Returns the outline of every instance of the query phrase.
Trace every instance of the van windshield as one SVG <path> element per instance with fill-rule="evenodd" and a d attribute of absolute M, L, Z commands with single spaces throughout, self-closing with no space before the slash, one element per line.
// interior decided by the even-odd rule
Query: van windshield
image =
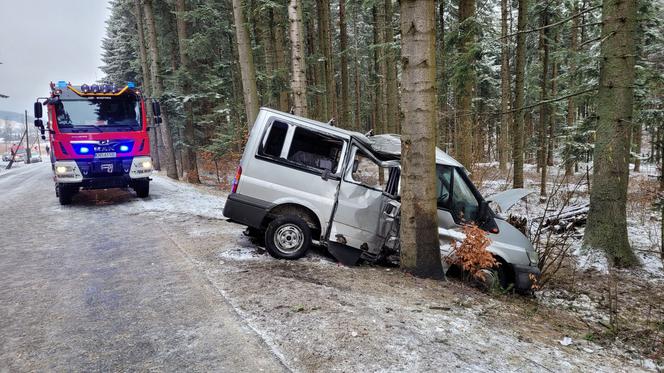
<path fill-rule="evenodd" d="M 141 129 L 141 121 L 140 102 L 134 95 L 125 95 L 118 97 L 97 97 L 86 99 L 61 100 L 55 103 L 57 126 L 63 132 L 82 132 L 95 131 L 99 132 L 120 131 L 135 131 Z"/>
<path fill-rule="evenodd" d="M 439 209 L 443 209 L 451 211 L 455 220 L 459 222 L 473 222 L 479 220 L 479 202 L 468 180 L 457 168 L 441 165 L 436 165 L 437 179 L 437 205 Z"/>

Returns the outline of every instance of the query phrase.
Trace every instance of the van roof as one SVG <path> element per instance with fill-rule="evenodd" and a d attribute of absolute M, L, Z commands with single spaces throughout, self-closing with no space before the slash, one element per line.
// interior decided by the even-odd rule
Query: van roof
<path fill-rule="evenodd" d="M 375 152 L 383 158 L 390 159 L 399 159 L 401 155 L 401 144 L 400 135 L 394 134 L 386 134 L 367 136 L 361 133 L 332 126 L 328 124 L 307 118 L 302 117 L 283 112 L 270 108 L 262 107 L 260 111 L 267 111 L 277 115 L 286 117 L 298 121 L 302 121 L 314 126 L 319 127 L 328 131 L 346 135 L 355 139 Z M 463 165 L 442 150 L 436 147 L 436 163 L 439 164 L 463 168 Z"/>

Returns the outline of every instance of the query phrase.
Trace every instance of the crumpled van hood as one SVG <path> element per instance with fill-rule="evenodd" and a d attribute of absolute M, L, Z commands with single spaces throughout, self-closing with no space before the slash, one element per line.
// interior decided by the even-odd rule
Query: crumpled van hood
<path fill-rule="evenodd" d="M 518 188 L 516 189 L 511 189 L 494 195 L 485 199 L 490 202 L 494 202 L 499 208 L 501 213 L 505 213 L 523 198 L 534 192 L 524 188 Z"/>

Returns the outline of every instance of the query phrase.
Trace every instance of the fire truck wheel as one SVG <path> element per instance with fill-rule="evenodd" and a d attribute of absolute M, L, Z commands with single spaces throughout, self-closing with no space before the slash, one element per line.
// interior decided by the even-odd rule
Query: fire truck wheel
<path fill-rule="evenodd" d="M 140 181 L 135 181 L 132 187 L 136 193 L 139 198 L 147 198 L 149 195 L 149 181 L 147 180 L 138 180 Z"/>
<path fill-rule="evenodd" d="M 71 204 L 73 195 L 74 195 L 76 191 L 72 188 L 67 186 L 59 185 L 58 186 L 56 192 L 57 195 L 59 199 L 59 203 L 62 205 L 67 205 Z"/>

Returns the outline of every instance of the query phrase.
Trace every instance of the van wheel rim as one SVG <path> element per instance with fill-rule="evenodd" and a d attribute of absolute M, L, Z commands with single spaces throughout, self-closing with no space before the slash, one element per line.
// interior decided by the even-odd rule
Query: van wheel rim
<path fill-rule="evenodd" d="M 274 243 L 277 248 L 281 251 L 287 253 L 291 253 L 295 252 L 301 248 L 304 242 L 304 235 L 301 229 L 297 225 L 291 224 L 286 224 L 279 227 L 276 231 L 274 237 Z"/>

